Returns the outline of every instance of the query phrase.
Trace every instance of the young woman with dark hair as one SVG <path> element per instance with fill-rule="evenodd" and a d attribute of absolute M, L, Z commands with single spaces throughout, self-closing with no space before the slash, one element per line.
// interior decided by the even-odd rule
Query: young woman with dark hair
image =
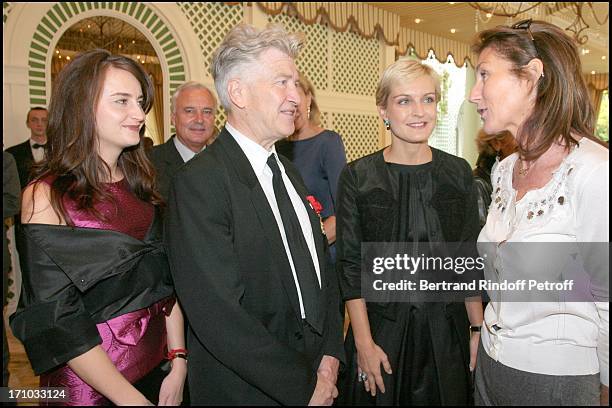
<path fill-rule="evenodd" d="M 46 161 L 38 168 L 38 177 L 25 188 L 23 195 L 21 241 L 25 250 L 20 254 L 23 273 L 23 290 L 18 309 L 11 319 L 12 330 L 24 345 L 42 387 L 68 387 L 67 405 L 151 405 L 150 401 L 132 385 L 152 371 L 163 360 L 167 344 L 170 357 L 185 357 L 182 313 L 175 301 L 166 255 L 161 240 L 161 226 L 158 212 L 161 201 L 154 185 L 154 173 L 146 155 L 143 141 L 145 115 L 153 104 L 153 89 L 147 75 L 137 63 L 126 57 L 112 55 L 104 50 L 94 50 L 79 55 L 59 75 L 51 100 L 48 133 L 49 144 Z M 164 380 L 159 393 L 159 404 L 180 405 L 186 372 L 186 359 L 173 358 L 171 371 Z"/>

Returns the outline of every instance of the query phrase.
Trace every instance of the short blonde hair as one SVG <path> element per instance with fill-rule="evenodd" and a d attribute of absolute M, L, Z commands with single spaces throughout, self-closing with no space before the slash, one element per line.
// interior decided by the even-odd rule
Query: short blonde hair
<path fill-rule="evenodd" d="M 317 103 L 315 94 L 315 90 L 312 84 L 306 76 L 301 72 L 299 74 L 299 84 L 300 88 L 304 91 L 305 95 L 311 95 L 310 111 L 310 115 L 309 122 L 315 125 L 321 125 L 321 115 L 320 110 Z"/>
<path fill-rule="evenodd" d="M 282 25 L 274 24 L 268 25 L 267 29 L 261 30 L 247 24 L 238 24 L 228 33 L 219 47 L 214 53 L 211 66 L 211 72 L 221 104 L 227 111 L 231 111 L 231 103 L 227 90 L 227 86 L 230 79 L 237 76 L 244 77 L 247 73 L 245 68 L 258 62 L 257 60 L 261 53 L 271 48 L 276 48 L 293 59 L 297 58 L 303 40 L 297 35 L 288 33 Z"/>
<path fill-rule="evenodd" d="M 384 71 L 379 82 L 376 92 L 376 106 L 385 107 L 393 85 L 400 81 L 410 82 L 423 76 L 428 76 L 433 79 L 435 85 L 436 101 L 439 102 L 441 97 L 440 78 L 433 68 L 418 61 L 405 59 L 400 59 L 387 67 Z"/>

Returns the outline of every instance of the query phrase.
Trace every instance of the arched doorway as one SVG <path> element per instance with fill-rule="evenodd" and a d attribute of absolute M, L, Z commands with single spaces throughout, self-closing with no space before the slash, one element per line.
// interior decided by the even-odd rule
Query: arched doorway
<path fill-rule="evenodd" d="M 131 58 L 140 63 L 144 69 L 149 75 L 154 85 L 155 91 L 154 106 L 147 116 L 146 123 L 146 133 L 156 144 L 162 143 L 164 139 L 163 77 L 160 61 L 152 45 L 138 29 L 125 21 L 109 16 L 94 16 L 80 20 L 69 27 L 62 35 L 55 46 L 51 62 L 51 79 L 53 83 L 56 77 L 63 67 L 67 65 L 78 53 L 97 48 L 105 49 L 115 54 L 120 54 Z"/>
<path fill-rule="evenodd" d="M 57 43 L 64 31 L 82 19 L 98 16 L 109 16 L 125 21 L 139 30 L 153 46 L 160 62 L 163 80 L 163 98 L 164 135 L 170 135 L 173 129 L 170 125 L 170 99 L 176 88 L 186 80 L 186 55 L 182 43 L 176 33 L 177 27 L 168 18 L 155 4 L 132 2 L 65 2 L 51 5 L 41 16 L 38 24 L 33 29 L 33 35 L 28 30 L 27 37 L 32 39 L 27 50 L 27 83 L 29 106 L 47 106 L 51 93 L 51 66 Z"/>

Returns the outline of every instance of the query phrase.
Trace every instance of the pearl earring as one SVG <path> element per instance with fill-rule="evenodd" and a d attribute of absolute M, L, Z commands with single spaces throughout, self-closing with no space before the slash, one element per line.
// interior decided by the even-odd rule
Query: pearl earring
<path fill-rule="evenodd" d="M 307 109 L 307 117 L 309 121 L 311 117 L 311 110 L 310 105 Z"/>

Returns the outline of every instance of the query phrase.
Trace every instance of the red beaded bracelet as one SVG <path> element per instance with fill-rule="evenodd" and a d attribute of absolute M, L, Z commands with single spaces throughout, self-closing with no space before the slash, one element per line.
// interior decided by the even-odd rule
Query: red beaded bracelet
<path fill-rule="evenodd" d="M 186 359 L 187 357 L 187 350 L 185 349 L 171 349 L 173 350 L 169 350 L 166 356 L 167 361 L 168 360 L 172 360 L 176 358 L 181 358 Z"/>

